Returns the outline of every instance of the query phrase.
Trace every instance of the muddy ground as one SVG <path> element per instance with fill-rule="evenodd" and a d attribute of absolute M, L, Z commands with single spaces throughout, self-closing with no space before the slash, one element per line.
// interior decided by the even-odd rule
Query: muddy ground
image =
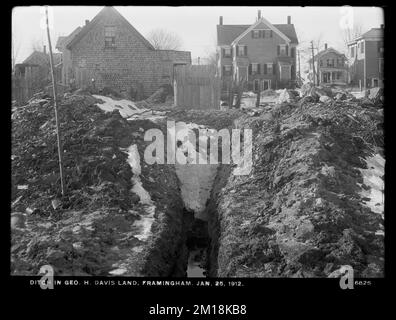
<path fill-rule="evenodd" d="M 37 274 L 41 266 L 47 264 L 54 266 L 56 275 L 185 276 L 192 252 L 197 255 L 206 276 L 236 277 L 335 277 L 340 266 L 346 264 L 353 265 L 359 277 L 383 277 L 384 250 L 383 245 L 383 217 L 368 198 L 370 188 L 362 174 L 368 169 L 365 160 L 376 154 L 383 157 L 382 108 L 357 102 L 334 101 L 330 104 L 303 102 L 283 103 L 251 112 L 239 110 L 209 111 L 175 109 L 170 102 L 154 105 L 144 102 L 134 104 L 139 108 L 150 108 L 159 118 L 136 115 L 129 121 L 117 111 L 105 112 L 97 106 L 104 101 L 87 94 L 74 94 L 62 99 L 59 110 L 64 148 L 66 195 L 60 195 L 54 113 L 50 97 L 38 99 L 12 113 L 11 275 Z M 143 160 L 144 149 L 150 143 L 143 140 L 145 131 L 155 127 L 166 133 L 166 120 L 183 121 L 219 130 L 225 128 L 251 128 L 253 132 L 253 169 L 248 176 L 235 176 L 232 172 L 234 165 L 219 165 L 205 209 L 208 221 L 194 220 L 194 213 L 187 209 L 182 194 L 180 179 L 173 164 L 147 165 Z M 128 161 L 127 149 L 136 144 L 140 156 L 141 174 L 134 173 Z M 151 201 L 145 201 L 136 189 L 137 180 L 148 193 Z M 154 208 L 154 219 L 149 219 L 149 208 Z"/>

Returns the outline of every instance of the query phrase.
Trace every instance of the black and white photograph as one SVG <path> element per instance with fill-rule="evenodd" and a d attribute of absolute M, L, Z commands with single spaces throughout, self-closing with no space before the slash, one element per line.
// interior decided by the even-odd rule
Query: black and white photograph
<path fill-rule="evenodd" d="M 365 284 L 385 277 L 385 253 L 384 32 L 385 28 L 384 9 L 376 6 L 212 6 L 126 6 L 17 6 L 12 9 L 11 59 L 12 67 L 10 243 L 10 277 L 31 279 L 43 289 L 56 289 L 58 281 L 69 278 L 82 285 L 133 283 L 148 285 L 165 280 L 181 285 L 201 285 L 244 286 L 244 279 L 291 278 L 327 278 L 340 290 L 348 290 Z"/>

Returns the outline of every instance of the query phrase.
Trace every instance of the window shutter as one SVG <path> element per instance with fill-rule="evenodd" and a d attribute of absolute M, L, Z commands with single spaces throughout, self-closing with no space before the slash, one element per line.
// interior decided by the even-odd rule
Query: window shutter
<path fill-rule="evenodd" d="M 252 29 L 251 33 L 251 37 L 254 38 L 254 31 Z"/>
<path fill-rule="evenodd" d="M 279 57 L 280 53 L 280 45 L 277 45 L 277 54 Z"/>
<path fill-rule="evenodd" d="M 267 74 L 267 64 L 264 64 L 264 74 Z"/>
<path fill-rule="evenodd" d="M 270 30 L 270 35 L 271 39 L 273 36 L 273 32 L 274 31 Z"/>
<path fill-rule="evenodd" d="M 239 46 L 234 47 L 236 48 L 236 56 L 239 56 Z"/>
<path fill-rule="evenodd" d="M 244 55 L 247 56 L 247 46 L 244 46 Z"/>
<path fill-rule="evenodd" d="M 253 65 L 249 64 L 248 71 L 249 75 L 252 75 L 252 66 Z"/>
<path fill-rule="evenodd" d="M 257 73 L 260 74 L 261 74 L 261 64 L 258 64 L 257 67 Z"/>
<path fill-rule="evenodd" d="M 263 38 L 265 38 L 265 36 L 266 30 L 263 30 Z"/>
<path fill-rule="evenodd" d="M 286 54 L 288 57 L 289 53 L 289 47 L 290 46 L 286 45 Z"/>
<path fill-rule="evenodd" d="M 225 73 L 225 66 L 222 66 L 222 74 L 224 77 Z"/>
<path fill-rule="evenodd" d="M 231 47 L 230 50 L 230 56 L 233 57 L 233 47 Z"/>
<path fill-rule="evenodd" d="M 293 57 L 294 59 L 295 55 L 295 49 L 293 46 L 291 49 L 291 57 Z"/>
<path fill-rule="evenodd" d="M 225 57 L 225 49 L 223 48 L 221 49 L 222 53 L 222 57 Z"/>
<path fill-rule="evenodd" d="M 276 73 L 276 66 L 277 65 L 273 64 L 273 75 L 277 74 Z"/>

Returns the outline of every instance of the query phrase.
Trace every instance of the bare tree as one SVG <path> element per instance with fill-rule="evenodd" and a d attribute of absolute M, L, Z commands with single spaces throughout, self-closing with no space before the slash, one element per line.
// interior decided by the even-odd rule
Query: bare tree
<path fill-rule="evenodd" d="M 358 37 L 362 35 L 362 32 L 363 28 L 361 24 L 354 24 L 353 28 L 348 28 L 341 31 L 342 38 L 346 47 L 347 47 L 349 42 Z"/>
<path fill-rule="evenodd" d="M 17 60 L 20 48 L 20 43 L 16 41 L 15 37 L 15 33 L 12 33 L 12 44 L 11 42 L 12 48 L 12 72 L 14 72 L 15 65 Z"/>
<path fill-rule="evenodd" d="M 147 38 L 153 46 L 155 49 L 166 50 L 176 50 L 180 49 L 182 45 L 182 41 L 180 37 L 176 34 L 172 32 L 162 29 L 154 29 L 148 34 Z"/>

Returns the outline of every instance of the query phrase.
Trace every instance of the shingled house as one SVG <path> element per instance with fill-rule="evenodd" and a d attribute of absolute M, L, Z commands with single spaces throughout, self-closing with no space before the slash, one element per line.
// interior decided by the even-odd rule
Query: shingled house
<path fill-rule="evenodd" d="M 89 87 L 94 85 L 98 90 L 108 87 L 118 91 L 127 96 L 132 92 L 140 91 L 144 97 L 153 93 L 163 84 L 172 83 L 174 65 L 191 65 L 191 53 L 186 51 L 164 50 L 157 50 L 115 9 L 111 7 L 104 7 L 89 23 L 87 19 L 85 25 L 79 30 L 74 30 L 68 37 L 64 37 L 58 40 L 57 47 L 63 53 L 62 80 L 65 84 L 72 84 L 78 87 Z"/>
<path fill-rule="evenodd" d="M 250 25 L 224 25 L 222 15 L 217 26 L 217 35 L 218 63 L 219 73 L 223 81 L 223 88 L 231 79 L 237 82 L 242 81 L 247 81 L 248 90 L 258 91 L 259 86 L 261 90 L 282 88 L 293 86 L 296 76 L 296 48 L 298 41 L 294 26 L 291 22 L 291 16 L 287 17 L 287 24 L 272 24 L 267 20 L 261 16 L 261 11 L 258 11 L 257 21 Z"/>

